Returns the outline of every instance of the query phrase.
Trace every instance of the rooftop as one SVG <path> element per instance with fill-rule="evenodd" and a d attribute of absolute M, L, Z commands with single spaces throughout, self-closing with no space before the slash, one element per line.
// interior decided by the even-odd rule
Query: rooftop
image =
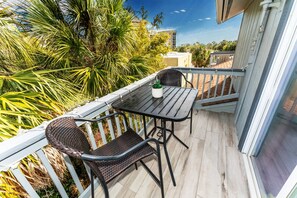
<path fill-rule="evenodd" d="M 164 57 L 171 58 L 172 56 L 172 58 L 176 57 L 180 57 L 187 56 L 192 53 L 186 52 L 170 52 L 163 56 Z"/>

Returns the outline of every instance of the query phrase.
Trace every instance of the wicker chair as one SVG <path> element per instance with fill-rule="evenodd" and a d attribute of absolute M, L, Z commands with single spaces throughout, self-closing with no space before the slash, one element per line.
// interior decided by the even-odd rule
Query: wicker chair
<path fill-rule="evenodd" d="M 68 155 L 82 160 L 90 167 L 91 173 L 91 189 L 92 197 L 94 197 L 94 175 L 98 178 L 104 190 L 105 197 L 108 198 L 109 194 L 107 184 L 108 183 L 123 172 L 132 165 L 135 165 L 137 170 L 137 162 L 140 162 L 147 171 L 152 177 L 161 189 L 162 198 L 164 195 L 164 191 L 162 174 L 160 148 L 159 143 L 156 139 L 152 138 L 144 140 L 127 125 L 127 119 L 123 113 L 115 113 L 101 118 L 92 120 L 84 119 L 75 119 L 71 117 L 65 117 L 56 119 L 49 124 L 46 129 L 46 137 L 51 145 L 62 152 Z M 97 122 L 113 116 L 118 116 L 118 114 L 123 117 L 127 127 L 127 131 L 117 138 L 93 151 L 87 139 L 75 122 L 76 121 Z M 142 160 L 144 158 L 154 154 L 157 155 L 159 172 L 159 179 L 155 176 Z M 156 149 L 149 145 L 149 142 L 156 144 Z"/>
<path fill-rule="evenodd" d="M 167 69 L 160 71 L 157 75 L 157 77 L 162 85 L 173 86 L 183 87 L 183 79 L 184 81 L 186 86 L 190 85 L 191 87 L 192 88 L 193 88 L 193 84 L 187 80 L 186 76 L 181 72 L 177 70 L 173 69 Z M 192 121 L 193 109 L 191 109 L 190 116 L 187 118 L 190 119 L 190 135 L 192 132 Z M 174 132 L 174 122 L 172 122 L 172 132 Z M 154 119 L 155 128 L 157 126 L 156 123 L 156 119 Z"/>

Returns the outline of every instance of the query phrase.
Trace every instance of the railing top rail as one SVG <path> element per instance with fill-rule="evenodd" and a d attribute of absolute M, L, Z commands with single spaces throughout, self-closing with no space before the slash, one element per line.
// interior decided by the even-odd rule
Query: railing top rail
<path fill-rule="evenodd" d="M 47 144 L 47 141 L 45 141 L 45 129 L 48 123 L 48 121 L 30 130 L 25 133 L 12 138 L 0 143 L 0 171 L 4 170 L 6 166 L 11 166 L 11 162 L 16 162 L 20 160 L 33 152 L 42 148 L 37 142 L 42 142 L 42 144 Z M 97 99 L 82 106 L 77 107 L 71 111 L 59 117 L 71 116 L 74 117 L 89 118 L 93 118 L 103 112 L 109 109 L 112 102 L 143 85 L 151 81 L 155 78 L 156 73 L 149 76 L 131 84 L 107 95 Z M 206 73 L 213 74 L 217 72 L 224 72 L 222 74 L 228 74 L 238 76 L 243 76 L 245 71 L 240 69 L 226 69 L 206 68 L 184 67 L 168 67 L 170 68 L 174 68 L 187 73 Z M 83 124 L 82 122 L 77 124 Z"/>
<path fill-rule="evenodd" d="M 183 71 L 215 71 L 230 72 L 245 72 L 245 69 L 229 68 L 205 68 L 189 67 L 172 67 L 174 66 L 168 68 L 173 68 Z"/>

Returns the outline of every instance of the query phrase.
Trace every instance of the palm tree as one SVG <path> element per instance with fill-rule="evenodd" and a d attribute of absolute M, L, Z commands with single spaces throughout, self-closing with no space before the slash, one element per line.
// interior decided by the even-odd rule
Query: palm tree
<path fill-rule="evenodd" d="M 148 17 L 148 11 L 143 7 L 145 6 L 141 6 L 140 10 L 139 13 L 140 11 L 141 20 L 146 20 Z"/>
<path fill-rule="evenodd" d="M 76 98 L 84 98 L 104 95 L 108 92 L 138 79 L 155 70 L 161 61 L 157 45 L 165 45 L 164 41 L 150 42 L 148 33 L 143 39 L 143 34 L 138 34 L 132 23 L 133 15 L 123 8 L 123 0 L 32 0 L 23 7 L 29 14 L 27 20 L 31 32 L 20 32 L 14 25 L 18 23 L 12 19 L 0 19 L 0 142 L 15 135 L 22 129 L 29 129 L 39 124 L 43 121 L 62 113 L 76 102 Z M 20 164 L 22 171 L 26 173 L 26 177 L 33 182 L 33 187 L 43 187 L 48 184 L 43 167 L 35 157 L 30 156 Z M 0 173 L 0 197 L 18 196 L 18 191 L 22 192 L 15 182 L 10 182 L 16 180 L 8 173 Z M 62 169 L 57 171 L 63 175 L 63 163 L 53 167 Z M 76 96 L 78 92 L 86 93 L 83 97 Z M 143 49 L 138 50 L 144 46 L 142 41 L 148 41 Z M 15 190 L 11 195 L 6 193 Z M 34 177 L 37 173 L 42 176 Z M 52 159 L 59 159 L 58 155 Z"/>
<path fill-rule="evenodd" d="M 32 0 L 30 5 L 26 8 L 29 13 L 28 19 L 32 26 L 32 33 L 39 44 L 39 50 L 40 64 L 43 64 L 45 68 L 72 68 L 60 74 L 63 76 L 69 76 L 70 80 L 78 85 L 84 93 L 94 97 L 103 95 L 118 87 L 118 82 L 122 76 L 126 76 L 129 72 L 129 68 L 126 64 L 131 61 L 135 43 L 135 32 L 132 23 L 133 15 L 123 8 L 124 0 L 87 0 L 83 1 L 77 0 L 67 0 L 63 1 L 51 0 L 44 1 L 36 0 Z M 122 82 L 126 84 L 129 82 Z"/>
<path fill-rule="evenodd" d="M 163 12 L 161 12 L 157 14 L 153 19 L 152 23 L 151 23 L 153 28 L 159 29 L 161 24 L 162 24 L 164 19 Z"/>
<path fill-rule="evenodd" d="M 5 14 L 0 17 L 0 142 L 17 135 L 21 129 L 30 129 L 40 124 L 45 120 L 51 119 L 58 114 L 62 114 L 76 99 L 77 91 L 73 85 L 67 81 L 55 78 L 53 74 L 58 71 L 52 70 L 41 70 L 36 64 L 34 55 L 35 51 L 35 43 L 23 33 L 18 31 L 14 23 L 14 19 Z M 34 157 L 31 156 L 22 160 L 20 167 L 33 186 L 42 187 L 49 184 L 50 178 L 42 164 Z M 0 197 L 15 197 L 22 196 L 26 194 L 20 186 L 9 172 L 0 172 Z M 58 170 L 60 176 L 63 177 L 66 169 L 63 161 L 54 168 Z M 51 150 L 52 157 L 49 158 L 52 163 L 61 157 L 57 151 Z M 50 149 L 46 148 L 47 152 Z"/>

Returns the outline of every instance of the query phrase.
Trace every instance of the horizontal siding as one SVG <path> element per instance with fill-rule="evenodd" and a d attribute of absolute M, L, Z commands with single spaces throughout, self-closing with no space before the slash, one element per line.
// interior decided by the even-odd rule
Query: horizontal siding
<path fill-rule="evenodd" d="M 262 7 L 259 6 L 261 1 L 257 0 L 251 4 L 249 8 L 245 11 L 239 37 L 238 46 L 236 50 L 233 66 L 235 68 L 239 68 L 246 67 L 246 73 L 244 81 L 241 90 L 235 117 L 236 128 L 238 137 L 240 138 L 251 107 L 266 62 L 276 31 L 282 12 L 281 12 L 283 4 L 280 8 L 275 8 L 271 9 L 264 33 L 259 32 L 262 14 Z"/>

